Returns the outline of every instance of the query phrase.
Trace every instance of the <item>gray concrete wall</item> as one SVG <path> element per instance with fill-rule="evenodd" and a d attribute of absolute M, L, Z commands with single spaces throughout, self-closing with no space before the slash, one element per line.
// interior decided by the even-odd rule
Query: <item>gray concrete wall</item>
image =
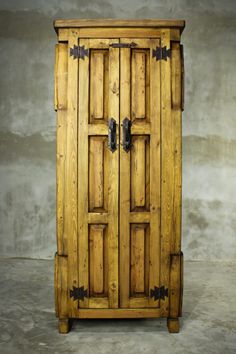
<path fill-rule="evenodd" d="M 236 72 L 235 68 L 236 48 L 236 2 L 228 0 L 189 1 L 185 0 L 110 1 L 106 0 L 91 1 L 79 0 L 60 1 L 0 0 L 0 39 L 1 43 L 0 68 L 0 167 L 1 184 L 0 193 L 0 255 L 51 258 L 56 250 L 55 231 L 55 115 L 53 109 L 53 76 L 55 35 L 51 21 L 58 18 L 184 18 L 187 24 L 182 41 L 185 46 L 186 94 L 183 124 L 183 248 L 186 259 L 236 260 L 236 202 L 234 197 L 236 180 L 236 116 L 235 112 L 236 94 Z"/>

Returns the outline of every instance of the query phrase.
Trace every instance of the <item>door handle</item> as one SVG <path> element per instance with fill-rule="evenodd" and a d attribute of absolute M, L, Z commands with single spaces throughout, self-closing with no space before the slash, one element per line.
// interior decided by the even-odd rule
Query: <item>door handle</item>
<path fill-rule="evenodd" d="M 122 145 L 124 150 L 127 152 L 131 149 L 132 144 L 131 143 L 131 128 L 132 122 L 127 117 L 123 120 L 122 124 L 123 132 L 123 140 Z"/>
<path fill-rule="evenodd" d="M 112 153 L 117 149 L 116 138 L 116 122 L 114 118 L 110 118 L 108 121 L 108 147 Z"/>

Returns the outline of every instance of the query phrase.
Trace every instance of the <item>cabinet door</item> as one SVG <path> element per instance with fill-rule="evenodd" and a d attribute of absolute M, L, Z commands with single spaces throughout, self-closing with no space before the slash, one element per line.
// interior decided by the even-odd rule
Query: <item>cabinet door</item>
<path fill-rule="evenodd" d="M 108 145 L 108 120 L 113 117 L 117 124 L 116 133 L 119 140 L 119 49 L 110 46 L 110 42 L 114 43 L 119 41 L 115 39 L 79 39 L 79 45 L 89 50 L 89 55 L 79 60 L 78 85 L 78 286 L 88 292 L 87 296 L 79 301 L 79 308 L 118 308 L 118 208 L 119 148 L 112 152 Z"/>
<path fill-rule="evenodd" d="M 120 144 L 124 142 L 126 132 L 122 124 L 126 117 L 132 122 L 131 131 L 131 147 L 127 152 L 124 146 L 120 146 L 120 304 L 122 308 L 136 308 L 159 307 L 159 301 L 150 296 L 150 290 L 160 286 L 160 247 L 161 243 L 160 230 L 160 171 L 161 167 L 160 154 L 160 99 L 160 62 L 152 57 L 152 50 L 160 45 L 160 39 L 141 39 L 121 38 L 121 43 L 137 43 L 131 48 L 120 48 L 120 55 L 120 125 Z"/>

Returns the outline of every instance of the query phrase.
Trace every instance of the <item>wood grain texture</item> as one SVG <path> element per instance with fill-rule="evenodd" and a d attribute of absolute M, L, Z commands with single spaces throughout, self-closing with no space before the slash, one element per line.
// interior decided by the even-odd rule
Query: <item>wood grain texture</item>
<path fill-rule="evenodd" d="M 109 213 L 108 240 L 108 247 L 110 251 L 108 257 L 108 286 L 109 308 L 118 308 L 119 301 L 118 297 L 119 291 L 118 262 L 118 232 L 119 212 L 118 208 L 119 196 L 119 148 L 114 153 L 110 152 L 109 167 L 108 208 Z M 117 142 L 119 142 L 119 89 L 119 49 L 111 47 L 109 49 L 109 117 L 113 117 L 116 121 L 118 126 L 117 131 Z M 118 43 L 120 40 L 113 40 Z"/>
<path fill-rule="evenodd" d="M 103 38 L 102 42 L 111 38 L 124 37 L 128 38 L 129 40 L 132 38 L 140 39 L 145 38 L 160 38 L 161 34 L 161 29 L 157 28 L 147 27 L 139 28 L 141 27 L 126 28 L 118 27 L 120 28 L 109 27 L 103 28 L 99 27 L 89 28 L 58 28 L 57 27 L 58 39 L 59 42 L 63 42 L 68 41 L 71 32 L 81 38 L 90 38 L 95 39 L 100 41 L 100 38 Z M 172 27 L 170 30 L 170 36 L 171 40 L 176 41 L 180 41 L 180 35 L 181 29 Z M 102 45 L 98 44 L 98 48 L 102 48 Z"/>
<path fill-rule="evenodd" d="M 145 83 L 146 79 L 145 75 L 146 67 L 146 59 L 145 52 L 138 50 L 137 51 L 133 50 L 132 51 L 132 65 L 131 63 L 132 69 L 132 92 L 131 90 L 132 96 L 132 120 L 136 119 L 134 118 L 140 119 L 144 119 L 145 117 Z"/>
<path fill-rule="evenodd" d="M 80 45 L 90 49 L 90 44 L 95 52 L 90 56 L 79 62 L 79 116 L 78 159 L 78 182 L 79 186 L 78 201 L 78 220 L 79 226 L 78 230 L 79 276 L 79 286 L 86 288 L 89 295 L 79 302 L 79 308 L 97 308 L 118 307 L 118 199 L 119 153 L 117 149 L 113 154 L 108 148 L 108 128 L 103 116 L 99 112 L 105 106 L 109 109 L 106 116 L 113 117 L 119 125 L 119 49 L 110 47 L 108 41 L 87 39 L 80 39 Z M 105 80 L 110 87 L 102 95 L 102 102 L 98 111 L 93 111 L 93 119 L 89 120 L 89 104 L 91 106 L 90 97 L 93 96 L 93 104 L 97 103 L 100 96 L 100 91 L 97 87 L 91 88 L 91 75 L 99 76 L 103 74 L 103 90 Z M 104 62 L 104 52 L 100 58 L 101 51 L 96 49 L 95 44 L 102 46 L 106 52 L 107 58 Z M 91 59 L 96 68 L 91 71 Z M 105 228 L 103 233 L 101 228 Z M 98 58 L 94 59 L 98 54 Z"/>
<path fill-rule="evenodd" d="M 179 324 L 179 320 L 178 318 L 176 319 L 168 318 L 167 321 L 167 326 L 170 334 L 171 333 L 179 333 L 179 328 L 180 328 Z"/>
<path fill-rule="evenodd" d="M 77 251 L 78 247 L 78 203 L 77 194 L 78 190 L 77 157 L 78 156 L 77 145 L 78 138 L 77 131 L 78 127 L 77 122 L 77 111 L 78 103 L 77 99 L 78 79 L 78 59 L 74 60 L 72 56 L 69 56 L 69 50 L 68 53 L 68 81 L 67 102 L 68 106 L 67 110 L 66 149 L 66 162 L 65 185 L 65 223 L 64 230 L 68 245 L 68 288 L 73 290 L 73 286 L 78 287 L 78 255 Z M 78 304 L 71 298 L 69 300 L 69 317 L 73 318 Z M 69 37 L 68 47 L 70 48 L 78 44 L 78 38 L 74 36 Z"/>
<path fill-rule="evenodd" d="M 161 254 L 160 256 L 161 232 L 160 228 L 161 222 L 160 208 L 161 206 L 161 151 L 160 147 L 161 143 L 161 138 L 160 134 L 161 130 L 161 108 L 160 104 L 161 100 L 161 88 L 160 84 L 161 80 L 160 62 L 155 60 L 152 57 L 152 50 L 161 44 L 159 39 L 151 39 L 150 42 L 150 108 L 151 135 L 150 146 L 150 270 L 149 289 L 154 289 L 155 286 L 160 286 L 160 268 Z M 149 301 L 149 307 L 160 307 L 160 302 L 150 298 Z"/>
<path fill-rule="evenodd" d="M 60 318 L 61 319 L 65 318 L 64 319 L 68 318 L 69 311 L 68 310 L 68 290 L 67 292 L 68 286 L 68 260 L 66 256 L 59 256 L 55 253 L 54 264 L 54 292 L 55 296 L 56 312 L 56 316 Z"/>
<path fill-rule="evenodd" d="M 56 222 L 57 244 L 57 251 L 59 255 L 68 255 L 66 233 L 64 232 L 65 222 L 65 182 L 66 148 L 67 120 L 67 95 L 68 73 L 68 45 L 59 43 L 56 47 L 55 82 L 55 107 L 57 110 L 57 118 L 56 141 L 56 190 Z"/>
<path fill-rule="evenodd" d="M 170 278 L 169 299 L 169 317 L 172 318 L 178 318 L 180 310 L 180 305 L 181 281 L 180 276 L 181 278 L 181 255 L 180 253 L 178 254 L 171 254 L 170 271 Z"/>
<path fill-rule="evenodd" d="M 118 308 L 120 309 L 79 309 L 77 315 L 77 317 L 81 319 L 96 318 L 112 318 L 110 319 L 117 318 L 159 318 L 160 316 L 160 310 L 158 309 L 147 309 L 143 308 L 139 309 L 122 309 Z"/>
<path fill-rule="evenodd" d="M 171 112 L 171 72 L 170 59 L 161 61 L 161 126 L 162 154 L 161 159 L 162 163 L 161 168 L 162 172 L 161 195 L 162 195 L 161 202 L 161 285 L 169 289 L 169 278 L 170 258 L 171 242 L 173 235 L 173 216 L 174 194 L 174 153 L 173 124 Z M 168 29 L 162 31 L 161 42 L 161 46 L 164 47 L 170 48 L 170 34 Z M 165 300 L 161 301 L 161 308 L 163 317 L 168 316 L 169 308 L 169 301 L 167 297 Z"/>
<path fill-rule="evenodd" d="M 130 246 L 129 248 L 130 240 L 130 224 L 127 216 L 130 214 L 130 184 L 129 182 L 131 177 L 130 172 L 130 153 L 126 153 L 121 146 L 120 153 L 120 174 L 119 178 L 120 188 L 120 199 L 119 201 L 120 217 L 119 223 L 120 231 L 119 237 L 120 241 L 119 253 L 120 275 L 120 307 L 125 308 L 129 306 L 129 300 L 130 266 Z M 126 116 L 130 119 L 131 109 L 130 105 L 131 105 L 130 93 L 131 83 L 130 81 L 131 77 L 130 63 L 131 57 L 130 49 L 126 48 L 122 48 L 120 51 L 120 67 L 121 65 L 120 76 L 120 125 Z M 120 144 L 122 144 L 123 138 L 123 130 L 120 129 L 121 133 L 120 140 Z M 122 43 L 124 40 L 122 37 Z"/>
<path fill-rule="evenodd" d="M 138 293 L 144 293 L 145 289 L 145 233 L 145 228 L 142 224 L 141 226 L 137 225 L 132 225 L 131 232 L 131 285 L 130 283 L 131 291 L 131 295 Z"/>
<path fill-rule="evenodd" d="M 90 225 L 89 232 L 89 255 L 90 265 L 89 269 L 90 285 L 90 295 L 97 294 L 102 294 L 106 293 L 105 289 L 106 281 L 105 277 L 108 269 L 105 269 L 105 262 L 104 262 L 107 258 L 107 245 L 105 248 L 106 242 L 106 225 Z"/>
<path fill-rule="evenodd" d="M 128 153 L 121 148 L 120 151 L 120 255 L 121 307 L 128 308 L 159 307 L 159 302 L 149 298 L 149 289 L 159 285 L 159 265 L 160 257 L 159 253 L 160 233 L 160 68 L 160 63 L 151 59 L 151 47 L 159 44 L 159 40 L 140 39 L 132 38 L 137 45 L 133 51 L 141 55 L 141 66 L 144 67 L 143 52 L 145 47 L 145 66 L 149 66 L 148 69 L 145 67 L 145 75 L 150 75 L 150 79 L 145 76 L 145 82 L 150 82 L 150 91 L 148 95 L 144 95 L 145 100 L 142 109 L 146 108 L 146 99 L 150 100 L 150 123 L 147 124 L 146 119 L 139 119 L 139 123 L 132 123 L 131 133 L 133 134 L 136 125 L 138 134 L 132 137 L 132 148 Z M 134 73 L 131 64 L 133 57 L 130 49 L 121 48 L 121 94 L 120 98 L 121 114 L 121 122 L 126 117 L 130 117 L 131 109 L 131 93 L 133 88 L 136 84 L 136 80 L 129 80 Z M 145 222 L 150 222 L 150 235 L 145 235 L 145 246 L 142 252 L 138 241 L 133 242 L 131 229 L 139 226 L 131 222 L 138 222 L 140 227 Z M 120 38 L 123 43 L 129 42 L 127 38 Z M 146 58 L 148 48 L 149 59 Z M 149 132 L 147 136 L 141 134 Z M 159 102 L 159 107 L 154 103 Z M 153 153 L 150 149 L 152 145 Z M 120 142 L 122 143 L 122 136 Z"/>
<path fill-rule="evenodd" d="M 88 222 L 87 218 L 88 214 L 88 162 L 88 126 L 89 118 L 88 114 L 89 100 L 89 58 L 85 56 L 85 59 L 79 62 L 79 101 L 78 105 L 79 109 L 78 120 L 79 124 L 78 133 L 78 172 L 79 170 L 78 183 L 80 186 L 78 196 L 78 237 L 79 243 L 78 247 L 79 267 L 79 287 L 83 286 L 88 292 L 88 297 L 79 301 L 79 308 L 85 308 L 89 307 L 89 279 L 88 275 L 89 270 L 88 247 L 89 249 L 88 240 Z M 79 39 L 79 45 L 88 48 L 89 43 L 87 39 Z"/>
<path fill-rule="evenodd" d="M 181 214 L 182 206 L 182 118 L 181 79 L 181 56 L 180 47 L 179 43 L 174 42 L 172 45 L 171 70 L 171 80 L 172 84 L 171 88 L 172 92 L 172 120 L 173 124 L 174 154 L 174 199 L 173 230 L 171 246 L 171 253 L 176 253 L 180 252 L 181 248 L 181 226 L 182 212 Z"/>
<path fill-rule="evenodd" d="M 54 21 L 54 28 L 63 27 L 69 28 L 76 27 L 74 28 L 81 27 L 146 27 L 165 27 L 184 28 L 185 24 L 185 20 L 174 20 L 168 19 L 164 20 L 154 19 L 101 19 L 68 19 L 66 20 L 60 19 Z"/>
<path fill-rule="evenodd" d="M 165 22 L 149 21 L 105 20 L 62 21 L 57 23 L 59 43 L 56 47 L 55 74 L 55 96 L 54 105 L 57 112 L 57 232 L 58 254 L 55 258 L 55 297 L 56 313 L 59 319 L 59 331 L 66 334 L 69 330 L 69 318 L 124 318 L 167 317 L 168 330 L 173 334 L 179 331 L 179 317 L 182 313 L 183 275 L 183 256 L 181 249 L 182 153 L 183 63 L 179 38 L 184 22 L 179 21 Z M 128 153 L 122 148 L 123 134 L 121 123 L 126 116 L 131 120 L 132 149 Z M 112 153 L 108 148 L 108 131 L 107 122 L 112 116 L 117 122 L 117 150 Z M 152 56 L 152 50 L 161 45 L 172 49 L 171 59 L 157 61 Z M 74 59 L 69 55 L 69 48 L 79 44 L 89 49 L 89 55 L 82 60 Z M 150 297 L 150 290 L 161 285 L 169 289 L 169 297 L 157 301 Z M 67 296 L 73 286 L 86 288 L 88 296 L 79 301 Z M 120 42 L 125 43 L 136 42 L 136 48 L 114 48 L 110 44 Z"/>

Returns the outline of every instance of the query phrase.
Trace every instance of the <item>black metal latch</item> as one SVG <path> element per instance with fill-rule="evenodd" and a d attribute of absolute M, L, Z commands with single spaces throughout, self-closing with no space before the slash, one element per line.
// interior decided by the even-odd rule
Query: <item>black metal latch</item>
<path fill-rule="evenodd" d="M 165 45 L 164 47 L 156 47 L 156 49 L 153 49 L 152 52 L 152 57 L 155 57 L 157 61 L 160 60 L 164 59 L 166 62 L 168 57 L 171 58 L 171 48 L 167 49 Z"/>
<path fill-rule="evenodd" d="M 73 290 L 70 290 L 70 297 L 73 297 L 75 301 L 76 300 L 84 300 L 84 296 L 85 297 L 89 296 L 87 294 L 87 288 L 85 291 L 84 286 L 78 288 L 73 286 Z"/>
<path fill-rule="evenodd" d="M 85 49 L 85 47 L 83 46 L 76 46 L 75 44 L 73 48 L 70 48 L 70 56 L 73 56 L 73 59 L 80 58 L 84 60 L 84 57 L 89 55 L 89 49 Z"/>
<path fill-rule="evenodd" d="M 137 46 L 138 45 L 134 42 L 130 42 L 132 43 L 111 43 L 110 46 L 114 48 L 133 48 Z"/>
<path fill-rule="evenodd" d="M 123 121 L 122 125 L 123 131 L 123 143 L 122 143 L 124 151 L 128 152 L 130 149 L 132 145 L 131 142 L 131 128 L 132 122 L 126 117 Z"/>
<path fill-rule="evenodd" d="M 150 292 L 150 298 L 154 297 L 154 301 L 161 299 L 164 300 L 166 296 L 167 298 L 168 296 L 168 288 L 163 287 L 165 286 L 158 287 L 154 286 L 154 289 L 151 289 Z"/>
<path fill-rule="evenodd" d="M 108 121 L 108 147 L 112 153 L 117 149 L 116 138 L 116 122 L 114 118 L 110 118 Z"/>

